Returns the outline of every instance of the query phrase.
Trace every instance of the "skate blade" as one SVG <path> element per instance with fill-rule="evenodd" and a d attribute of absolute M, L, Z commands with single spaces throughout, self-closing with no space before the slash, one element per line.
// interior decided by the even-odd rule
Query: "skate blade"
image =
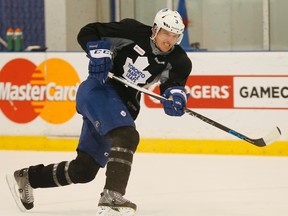
<path fill-rule="evenodd" d="M 98 215 L 99 216 L 135 216 L 136 214 L 135 215 L 135 210 L 130 208 L 120 207 L 116 209 L 118 210 L 115 210 L 109 207 L 105 206 L 100 206 L 102 207 L 98 207 L 98 212 L 97 210 L 96 216 Z"/>
<path fill-rule="evenodd" d="M 26 212 L 26 209 L 23 205 L 21 201 L 20 196 L 18 190 L 17 184 L 13 175 L 6 175 L 6 181 L 8 185 L 10 191 L 15 202 L 17 206 L 21 212 Z"/>

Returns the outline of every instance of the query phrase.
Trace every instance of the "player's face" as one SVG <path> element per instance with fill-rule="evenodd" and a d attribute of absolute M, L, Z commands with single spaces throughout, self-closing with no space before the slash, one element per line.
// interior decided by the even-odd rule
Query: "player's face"
<path fill-rule="evenodd" d="M 176 44 L 179 37 L 179 34 L 176 34 L 168 31 L 164 29 L 160 29 L 159 33 L 158 31 L 156 38 L 155 36 L 155 41 L 158 48 L 163 52 L 167 52 Z"/>

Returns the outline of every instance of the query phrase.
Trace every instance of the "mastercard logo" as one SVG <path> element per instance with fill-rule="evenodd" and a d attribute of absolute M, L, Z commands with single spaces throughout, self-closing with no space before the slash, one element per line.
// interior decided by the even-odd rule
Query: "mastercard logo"
<path fill-rule="evenodd" d="M 7 118 L 16 123 L 28 123 L 39 117 L 52 124 L 59 124 L 64 123 L 71 119 L 76 114 L 76 93 L 80 83 L 80 79 L 76 71 L 72 65 L 62 59 L 56 58 L 47 59 L 38 66 L 29 60 L 20 58 L 16 58 L 6 63 L 0 72 L 0 108 L 2 112 Z"/>

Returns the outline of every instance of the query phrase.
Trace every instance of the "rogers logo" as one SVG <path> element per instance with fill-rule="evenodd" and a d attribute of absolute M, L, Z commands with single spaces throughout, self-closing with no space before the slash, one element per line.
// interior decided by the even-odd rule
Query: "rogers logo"
<path fill-rule="evenodd" d="M 211 86 L 203 85 L 205 86 L 195 85 L 197 86 L 192 86 L 190 93 L 192 98 L 198 99 L 202 98 L 207 99 L 207 98 L 216 99 L 214 98 L 223 99 L 227 99 L 230 95 L 229 90 L 229 86 L 226 85 L 222 86 Z"/>
<path fill-rule="evenodd" d="M 67 62 L 58 58 L 47 59 L 38 66 L 29 60 L 20 58 L 18 59 L 14 59 L 5 64 L 0 73 L 0 108 L 5 116 L 12 121 L 18 123 L 27 123 L 32 121 L 39 116 L 46 121 L 53 124 L 61 124 L 71 119 L 76 112 L 75 107 L 75 100 L 80 81 L 77 73 L 73 67 Z"/>
<path fill-rule="evenodd" d="M 190 98 L 188 99 L 187 106 L 189 108 L 232 108 L 234 103 L 233 94 L 233 76 L 189 76 L 185 87 L 186 91 L 190 93 Z M 144 102 L 147 107 L 156 108 L 162 107 L 160 102 L 146 95 L 144 97 Z M 149 89 L 158 94 L 160 93 L 158 85 L 155 89 Z"/>

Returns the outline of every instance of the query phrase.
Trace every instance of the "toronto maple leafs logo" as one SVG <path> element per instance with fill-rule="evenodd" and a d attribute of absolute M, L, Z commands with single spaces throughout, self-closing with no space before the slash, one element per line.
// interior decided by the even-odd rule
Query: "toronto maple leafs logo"
<path fill-rule="evenodd" d="M 133 62 L 131 58 L 127 57 L 125 64 L 123 67 L 124 72 L 123 77 L 127 80 L 135 84 L 145 84 L 147 80 L 151 75 L 149 72 L 150 71 L 144 71 L 144 70 L 149 64 L 147 57 L 141 57 L 139 56 L 133 64 Z"/>

